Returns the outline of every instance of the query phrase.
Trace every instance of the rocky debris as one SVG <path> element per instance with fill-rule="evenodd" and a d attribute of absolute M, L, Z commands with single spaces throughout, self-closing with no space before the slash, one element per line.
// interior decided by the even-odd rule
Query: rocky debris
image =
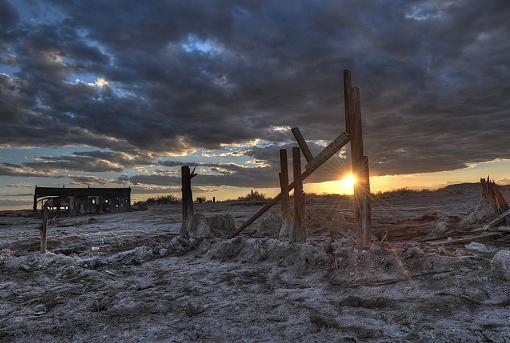
<path fill-rule="evenodd" d="M 418 246 L 409 246 L 408 248 L 404 250 L 403 254 L 404 258 L 408 259 L 422 257 L 424 254 L 423 250 Z"/>
<path fill-rule="evenodd" d="M 490 251 L 485 244 L 480 243 L 476 242 L 472 242 L 470 243 L 465 245 L 465 248 L 468 250 L 484 253 L 489 253 Z"/>
<path fill-rule="evenodd" d="M 39 304 L 34 307 L 34 314 L 38 315 L 43 314 L 44 314 L 48 311 L 47 310 L 44 304 Z"/>
<path fill-rule="evenodd" d="M 495 255 L 492 260 L 491 265 L 495 275 L 500 278 L 505 280 L 510 281 L 510 250 L 502 250 Z"/>

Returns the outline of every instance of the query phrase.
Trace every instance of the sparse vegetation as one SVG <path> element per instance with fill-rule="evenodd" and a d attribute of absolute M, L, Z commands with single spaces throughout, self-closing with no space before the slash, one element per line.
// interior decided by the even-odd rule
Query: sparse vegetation
<path fill-rule="evenodd" d="M 144 203 L 148 205 L 152 205 L 171 204 L 178 204 L 182 201 L 181 200 L 173 195 L 170 194 L 168 195 L 148 198 L 147 200 L 135 203 L 135 204 L 140 203 Z"/>
<path fill-rule="evenodd" d="M 266 196 L 266 195 L 262 193 L 255 190 L 252 190 L 251 192 L 244 196 L 238 197 L 237 201 L 266 201 L 271 199 L 267 197 Z"/>

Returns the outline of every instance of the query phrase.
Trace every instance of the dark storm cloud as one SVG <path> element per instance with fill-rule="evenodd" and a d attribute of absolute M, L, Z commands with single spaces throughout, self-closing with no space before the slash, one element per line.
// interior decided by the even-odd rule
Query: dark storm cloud
<path fill-rule="evenodd" d="M 258 138 L 277 143 L 286 143 L 285 135 L 273 127 L 300 126 L 306 139 L 330 141 L 343 130 L 343 103 L 340 70 L 345 67 L 352 69 L 354 84 L 361 87 L 363 120 L 366 133 L 366 152 L 369 156 L 373 175 L 437 171 L 463 167 L 467 163 L 510 157 L 507 133 L 510 128 L 510 47 L 508 42 L 510 5 L 507 0 L 463 1 L 238 1 L 54 1 L 50 2 L 63 12 L 62 18 L 42 24 L 21 21 L 10 2 L 0 2 L 0 44 L 8 45 L 10 60 L 21 70 L 14 74 L 0 74 L 0 144 L 15 146 L 54 146 L 78 144 L 110 149 L 115 152 L 178 153 L 194 147 L 215 148 L 223 144 Z M 269 167 L 233 169 L 229 175 L 202 175 L 203 183 L 236 185 L 275 184 L 277 145 L 256 158 L 268 161 Z M 65 168 L 84 171 L 119 170 L 130 166 L 128 162 L 89 154 L 64 158 L 33 161 L 33 168 Z M 167 184 L 175 181 L 172 175 L 138 175 L 133 182 L 140 182 L 151 177 L 153 183 Z M 321 179 L 333 178 L 344 165 L 337 159 L 325 167 Z M 105 80 L 109 83 L 74 82 L 84 74 Z M 88 158 L 107 162 L 84 164 L 78 170 L 77 161 Z M 142 156 L 133 166 L 151 159 Z M 254 156 L 262 151 L 250 151 Z"/>
<path fill-rule="evenodd" d="M 59 177 L 54 174 L 46 171 L 41 171 L 35 170 L 31 168 L 15 164 L 7 163 L 0 163 L 0 176 L 5 176 L 28 177 Z"/>

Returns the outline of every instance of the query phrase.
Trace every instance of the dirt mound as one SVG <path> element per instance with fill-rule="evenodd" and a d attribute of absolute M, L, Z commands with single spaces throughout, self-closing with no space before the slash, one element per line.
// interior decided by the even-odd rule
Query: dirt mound
<path fill-rule="evenodd" d="M 198 213 L 193 216 L 192 222 L 191 229 L 189 233 L 190 237 L 195 238 L 201 238 L 214 237 L 225 238 L 232 237 L 236 230 L 234 218 L 230 214 L 222 215 L 215 215 L 207 217 L 202 214 Z"/>

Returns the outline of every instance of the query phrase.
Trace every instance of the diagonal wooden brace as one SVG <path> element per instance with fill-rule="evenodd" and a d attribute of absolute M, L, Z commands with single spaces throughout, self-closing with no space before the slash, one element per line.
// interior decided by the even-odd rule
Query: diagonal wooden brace
<path fill-rule="evenodd" d="M 306 170 L 301 174 L 301 179 L 304 180 L 336 153 L 344 146 L 348 143 L 350 139 L 346 133 L 342 133 L 325 148 L 316 156 L 312 160 L 307 166 Z M 273 206 L 278 203 L 282 195 L 280 192 L 278 195 L 268 202 L 258 211 L 242 225 L 237 230 L 232 237 L 236 236 L 251 224 L 263 214 Z M 291 182 L 288 187 L 288 191 L 292 190 L 295 186 L 295 182 Z"/>
<path fill-rule="evenodd" d="M 313 156 L 309 148 L 300 131 L 298 127 L 295 127 L 291 129 L 291 130 L 301 150 L 307 161 L 307 163 L 309 163 L 313 160 Z"/>

